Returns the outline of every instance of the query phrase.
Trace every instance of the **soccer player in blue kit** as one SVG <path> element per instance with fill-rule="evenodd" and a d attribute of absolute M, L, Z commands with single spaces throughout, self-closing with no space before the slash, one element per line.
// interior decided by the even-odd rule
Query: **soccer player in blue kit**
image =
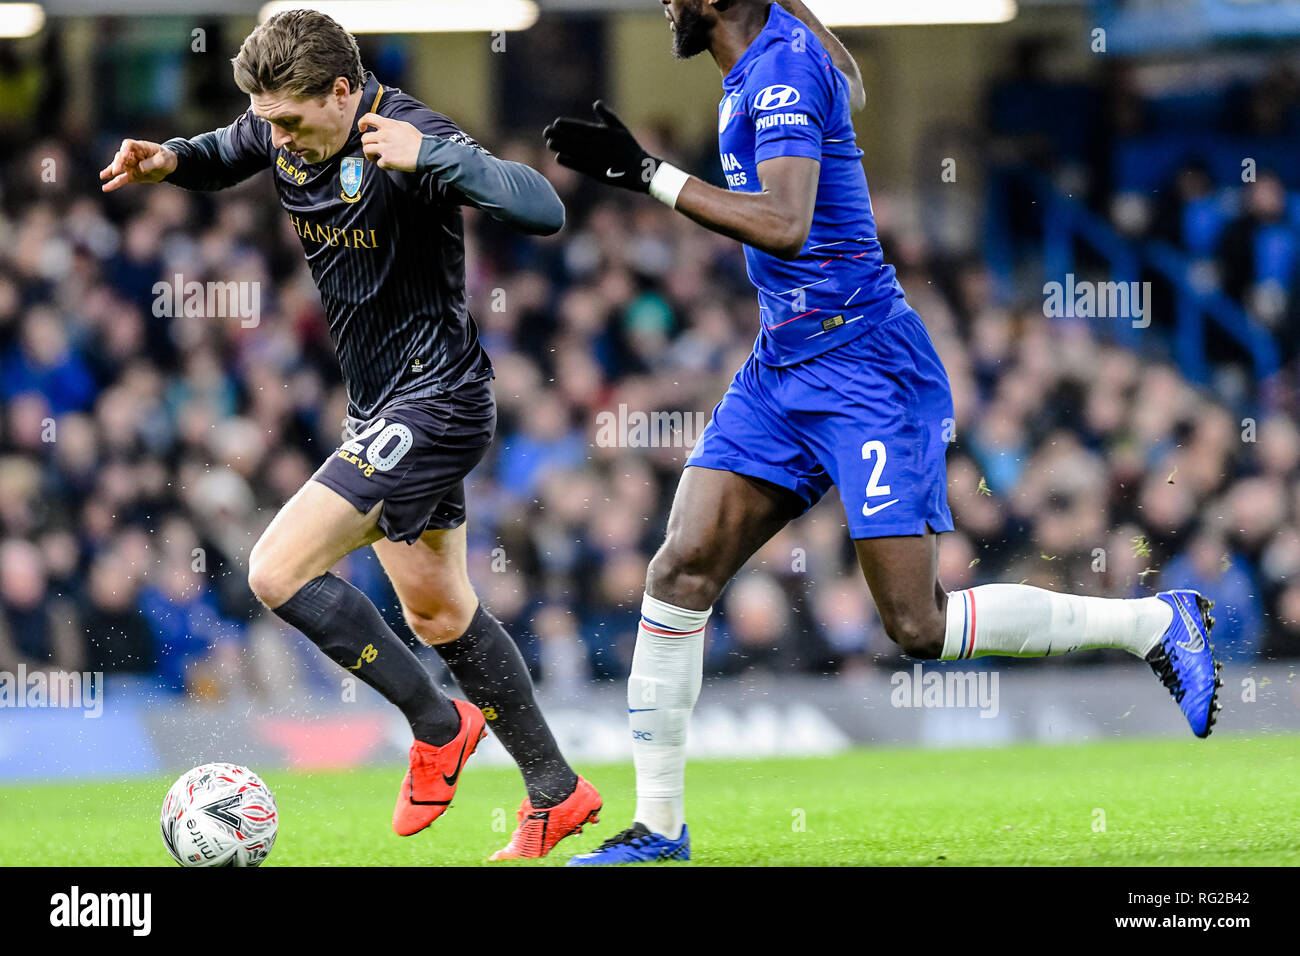
<path fill-rule="evenodd" d="M 743 242 L 750 279 L 758 289 L 760 327 L 753 353 L 735 377 L 685 466 L 662 545 L 650 564 L 627 695 L 638 796 L 633 825 L 569 865 L 619 864 L 690 858 L 690 840 L 684 814 L 685 748 L 689 719 L 701 687 L 704 630 L 712 607 L 727 582 L 772 535 L 819 500 L 833 484 L 839 489 L 862 570 L 889 637 L 915 658 L 953 660 L 989 655 L 1040 657 L 1093 648 L 1122 648 L 1147 661 L 1173 695 L 1197 737 L 1208 736 L 1218 711 L 1219 668 L 1209 641 L 1212 602 L 1190 589 L 1127 600 L 1077 596 L 1016 584 L 988 584 L 948 594 L 937 578 L 938 534 L 954 529 L 947 502 L 945 453 L 954 413 L 948 379 L 921 319 L 911 307 L 881 251 L 851 117 L 867 100 L 856 63 L 800 0 L 661 0 L 674 34 L 674 54 L 684 59 L 708 50 L 724 77 L 719 116 L 720 156 L 730 189 L 718 189 L 646 153 L 623 124 L 598 101 L 595 122 L 558 118 L 544 133 L 559 162 L 610 185 L 645 192 L 706 227 Z"/>

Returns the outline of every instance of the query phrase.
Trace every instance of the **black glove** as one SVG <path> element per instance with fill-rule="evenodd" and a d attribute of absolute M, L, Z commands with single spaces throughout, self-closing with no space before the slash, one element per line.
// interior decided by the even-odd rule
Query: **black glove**
<path fill-rule="evenodd" d="M 594 123 L 582 120 L 560 117 L 544 130 L 547 147 L 558 154 L 556 159 L 560 164 L 578 171 L 606 184 L 648 194 L 651 181 L 661 161 L 646 153 L 623 123 L 600 100 L 593 105 L 593 111 L 599 122 Z"/>

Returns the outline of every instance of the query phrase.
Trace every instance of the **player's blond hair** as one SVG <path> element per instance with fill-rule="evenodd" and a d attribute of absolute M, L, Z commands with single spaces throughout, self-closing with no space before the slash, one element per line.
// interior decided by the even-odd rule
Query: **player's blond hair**
<path fill-rule="evenodd" d="M 281 94 L 299 98 L 324 96 L 332 90 L 336 77 L 347 79 L 352 91 L 359 89 L 363 70 L 356 40 L 336 21 L 324 14 L 310 10 L 290 10 L 276 14 L 260 25 L 245 39 L 236 57 L 232 59 L 235 83 L 247 94 Z"/>

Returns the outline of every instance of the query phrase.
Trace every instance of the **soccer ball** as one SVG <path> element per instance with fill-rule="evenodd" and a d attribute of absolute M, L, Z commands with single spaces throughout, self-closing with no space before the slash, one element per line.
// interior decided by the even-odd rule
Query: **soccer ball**
<path fill-rule="evenodd" d="M 160 821 L 163 842 L 173 859 L 183 867 L 208 867 L 221 866 L 256 867 L 268 856 L 277 835 L 278 815 L 273 795 L 268 787 L 247 768 L 228 763 L 212 763 L 196 767 L 184 774 L 172 785 L 163 802 Z"/>

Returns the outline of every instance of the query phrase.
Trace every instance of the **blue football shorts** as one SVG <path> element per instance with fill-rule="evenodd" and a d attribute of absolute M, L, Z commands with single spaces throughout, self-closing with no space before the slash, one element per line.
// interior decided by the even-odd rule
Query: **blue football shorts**
<path fill-rule="evenodd" d="M 839 489 L 852 539 L 925 533 L 927 526 L 935 532 L 953 531 L 953 519 L 947 503 L 945 453 L 955 433 L 953 403 L 948 379 L 921 317 L 901 298 L 880 325 L 808 361 L 784 367 L 764 365 L 751 356 L 732 381 L 686 464 L 759 478 L 792 491 L 810 508 L 833 486 Z"/>

